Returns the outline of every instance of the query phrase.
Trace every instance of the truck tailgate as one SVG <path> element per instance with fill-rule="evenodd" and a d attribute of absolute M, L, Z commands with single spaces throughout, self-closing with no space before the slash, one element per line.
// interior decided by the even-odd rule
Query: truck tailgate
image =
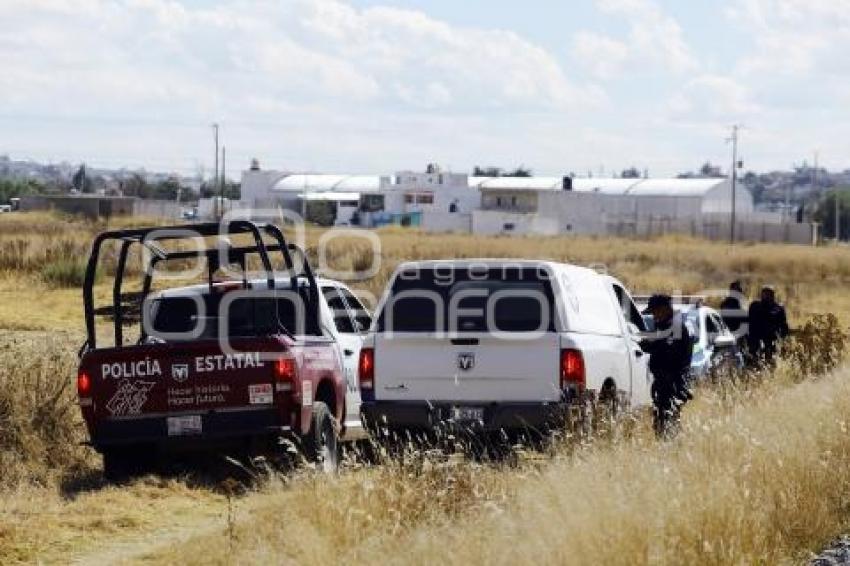
<path fill-rule="evenodd" d="M 375 337 L 375 400 L 406 400 L 491 402 L 508 401 L 523 402 L 556 401 L 560 399 L 559 381 L 559 336 L 555 333 L 539 333 L 534 338 L 518 337 L 514 339 L 483 334 L 456 339 L 420 333 L 396 333 L 390 338 L 380 334 Z"/>
<path fill-rule="evenodd" d="M 91 382 L 91 403 L 83 411 L 91 422 L 120 421 L 160 418 L 162 435 L 171 436 L 203 433 L 201 414 L 272 411 L 275 404 L 274 362 L 269 359 L 269 354 L 276 358 L 287 355 L 288 345 L 275 337 L 261 341 L 254 339 L 248 344 L 231 343 L 236 353 L 224 354 L 216 341 L 146 345 L 94 351 L 84 357 L 81 370 L 87 373 Z"/>

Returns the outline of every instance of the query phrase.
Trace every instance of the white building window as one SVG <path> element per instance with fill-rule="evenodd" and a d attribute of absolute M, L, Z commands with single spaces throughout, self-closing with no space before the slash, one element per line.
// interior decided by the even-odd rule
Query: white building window
<path fill-rule="evenodd" d="M 433 193 L 406 193 L 404 196 L 404 202 L 407 204 L 433 204 L 434 200 L 434 196 Z"/>

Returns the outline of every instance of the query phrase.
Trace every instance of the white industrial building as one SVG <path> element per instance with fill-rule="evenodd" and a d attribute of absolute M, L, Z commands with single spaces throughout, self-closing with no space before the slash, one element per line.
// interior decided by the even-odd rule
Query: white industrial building
<path fill-rule="evenodd" d="M 268 209 L 280 207 L 299 212 L 306 210 L 310 203 L 323 202 L 331 206 L 335 213 L 335 225 L 349 225 L 362 207 L 383 209 L 382 184 L 389 182 L 389 178 L 382 178 L 378 176 L 356 175 L 301 174 L 277 171 L 261 170 L 255 167 L 243 172 L 241 187 L 241 206 L 256 209 Z"/>
<path fill-rule="evenodd" d="M 672 179 L 576 178 L 503 178 L 484 179 L 478 186 L 481 195 L 481 207 L 473 213 L 473 231 L 477 233 L 600 234 L 642 235 L 662 231 L 676 231 L 710 222 L 728 222 L 732 208 L 732 189 L 730 180 L 721 178 L 712 179 L 676 178 Z M 742 222 L 754 214 L 752 197 L 747 189 L 739 185 L 736 191 L 736 213 Z"/>
<path fill-rule="evenodd" d="M 264 170 L 258 167 L 242 172 L 241 206 L 256 208 L 273 208 L 279 206 L 296 211 L 304 211 L 304 202 L 326 201 L 336 209 L 335 225 L 359 224 L 367 227 L 392 223 L 415 226 L 434 231 L 471 231 L 472 212 L 480 205 L 480 192 L 467 174 L 444 172 L 435 165 L 429 165 L 424 172 L 403 171 L 391 176 L 304 174 Z"/>
<path fill-rule="evenodd" d="M 311 203 L 322 203 L 323 223 L 374 227 L 390 224 L 418 227 L 427 231 L 473 232 L 479 234 L 601 235 L 646 236 L 668 233 L 684 233 L 716 239 L 728 238 L 733 200 L 731 180 L 723 178 L 670 178 L 664 179 L 537 177 L 479 177 L 444 171 L 435 165 L 429 165 L 424 172 L 402 171 L 388 176 L 303 174 L 261 170 L 256 165 L 242 175 L 242 206 L 257 208 L 283 207 L 310 215 Z M 751 193 L 740 183 L 735 192 L 736 228 L 742 239 L 807 242 L 812 238 L 812 225 L 783 223 L 781 215 L 755 212 Z"/>

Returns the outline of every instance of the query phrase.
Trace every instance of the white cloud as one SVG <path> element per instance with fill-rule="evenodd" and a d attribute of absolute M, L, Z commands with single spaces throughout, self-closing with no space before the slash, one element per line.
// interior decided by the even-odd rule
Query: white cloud
<path fill-rule="evenodd" d="M 221 121 L 228 149 L 229 171 L 256 156 L 269 166 L 361 172 L 386 171 L 436 160 L 461 169 L 476 164 L 527 164 L 540 173 L 635 164 L 669 174 L 724 151 L 723 130 L 734 121 L 744 121 L 763 155 L 783 165 L 794 159 L 788 146 L 827 146 L 819 139 L 839 139 L 839 125 L 846 121 L 850 87 L 850 0 L 729 0 L 721 18 L 706 18 L 694 44 L 661 0 L 594 0 L 600 29 L 575 30 L 584 21 L 541 23 L 541 38 L 566 37 L 570 64 L 581 63 L 592 83 L 572 76 L 552 48 L 544 48 L 531 33 L 451 23 L 420 11 L 387 7 L 358 8 L 342 0 L 0 0 L 0 153 L 99 160 L 109 164 L 172 163 L 191 170 L 193 160 L 211 162 L 209 123 Z M 605 81 L 621 78 L 627 87 L 615 89 Z M 755 160 L 756 143 L 748 145 Z"/>
<path fill-rule="evenodd" d="M 597 33 L 586 31 L 581 31 L 576 34 L 573 43 L 573 56 L 596 77 L 602 79 L 608 79 L 613 78 L 623 72 L 630 57 L 630 47 L 625 43 Z"/>
<path fill-rule="evenodd" d="M 847 63 L 846 53 L 850 46 L 850 0 L 736 0 L 725 12 L 727 18 L 749 34 L 755 41 L 755 50 L 741 59 L 737 71 L 742 74 L 772 74 L 782 76 L 799 76 L 813 72 L 846 74 L 850 67 Z"/>
<path fill-rule="evenodd" d="M 396 157 L 428 148 L 450 157 L 445 133 L 478 127 L 483 138 L 495 123 L 526 115 L 555 124 L 607 103 L 605 94 L 599 86 L 573 83 L 552 53 L 513 31 L 453 25 L 418 11 L 384 7 L 358 9 L 341 0 L 236 0 L 189 4 L 174 0 L 4 0 L 0 22 L 0 151 L 32 155 L 80 155 L 126 162 L 189 162 L 206 158 L 209 122 L 221 121 L 229 135 L 229 156 L 244 162 L 254 154 L 271 155 L 293 167 L 332 168 L 337 160 L 360 171 L 398 165 Z M 464 156 L 463 143 L 456 138 L 450 146 Z M 511 137 L 485 146 L 516 142 Z M 420 160 L 433 159 L 422 150 Z"/>
<path fill-rule="evenodd" d="M 515 108 L 534 111 L 569 108 L 594 102 L 567 79 L 558 61 L 542 48 L 510 31 L 455 27 L 419 12 L 382 7 L 359 10 L 336 0 L 298 0 L 282 5 L 276 2 L 236 2 L 211 8 L 191 8 L 171 0 L 87 0 L 78 13 L 66 4 L 7 0 L 4 13 L 15 14 L 0 21 L 0 48 L 4 53 L 5 86 L 45 103 L 64 93 L 79 102 L 90 98 L 95 109 L 119 96 L 141 101 L 171 96 L 200 97 L 212 108 L 251 89 L 292 102 L 324 99 L 343 105 L 367 101 L 431 108 Z M 51 79 L 33 80 L 32 69 L 37 68 Z M 0 90 L 0 103 L 10 103 L 9 88 Z"/>
<path fill-rule="evenodd" d="M 665 13 L 654 0 L 596 0 L 597 7 L 603 14 L 626 18 L 629 31 L 625 37 L 619 38 L 587 31 L 579 32 L 573 40 L 573 56 L 596 76 L 602 78 L 612 78 L 630 66 L 651 66 L 675 73 L 692 72 L 699 67 L 698 61 L 685 39 L 682 29 L 675 18 Z"/>
<path fill-rule="evenodd" d="M 670 108 L 674 117 L 680 118 L 685 117 L 698 122 L 731 122 L 750 118 L 761 110 L 753 100 L 748 87 L 732 78 L 724 76 L 705 74 L 690 80 L 677 92 L 673 96 L 670 103 Z"/>

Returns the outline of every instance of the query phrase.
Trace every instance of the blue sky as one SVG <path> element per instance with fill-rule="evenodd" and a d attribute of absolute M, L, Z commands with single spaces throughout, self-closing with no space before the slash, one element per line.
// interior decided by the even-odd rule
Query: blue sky
<path fill-rule="evenodd" d="M 267 168 L 381 174 L 434 161 L 459 171 L 476 165 L 527 166 L 540 174 L 606 174 L 634 165 L 657 177 L 695 168 L 707 159 L 725 164 L 730 158 L 725 138 L 732 123 L 743 123 L 741 151 L 747 166 L 760 170 L 791 167 L 818 151 L 827 167 L 850 167 L 850 66 L 845 55 L 850 46 L 850 0 L 576 0 L 468 0 L 220 0 L 0 0 L 0 152 L 19 158 L 80 161 L 107 166 L 136 166 L 189 173 L 212 168 L 211 122 L 221 122 L 230 171 L 237 172 L 256 156 Z"/>

